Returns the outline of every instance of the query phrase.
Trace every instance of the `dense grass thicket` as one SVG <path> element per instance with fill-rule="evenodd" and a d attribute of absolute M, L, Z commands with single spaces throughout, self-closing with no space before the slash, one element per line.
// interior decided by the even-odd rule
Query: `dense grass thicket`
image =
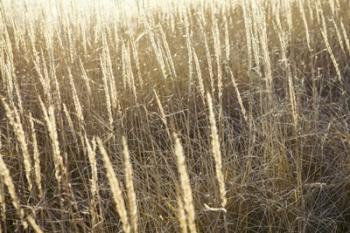
<path fill-rule="evenodd" d="M 139 1 L 133 7 L 114 1 L 91 1 L 84 8 L 81 1 L 52 1 L 0 0 L 0 232 L 127 232 L 269 232 L 350 232 L 350 2 L 346 0 L 273 0 L 163 1 L 158 6 L 150 1 Z M 129 6 L 133 13 L 126 13 Z"/>

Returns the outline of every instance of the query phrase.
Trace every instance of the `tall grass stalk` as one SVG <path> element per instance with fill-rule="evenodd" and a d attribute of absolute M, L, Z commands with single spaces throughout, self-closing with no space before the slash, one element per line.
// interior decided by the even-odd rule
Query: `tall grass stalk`
<path fill-rule="evenodd" d="M 32 159 L 29 153 L 28 146 L 26 139 L 26 134 L 23 127 L 20 116 L 20 114 L 15 106 L 14 105 L 12 109 L 6 102 L 5 99 L 2 99 L 2 102 L 5 109 L 6 115 L 9 121 L 9 122 L 13 128 L 14 132 L 19 143 L 22 151 L 23 157 L 23 162 L 25 170 L 25 173 L 26 179 L 28 183 L 28 187 L 29 191 L 32 191 Z"/>
<path fill-rule="evenodd" d="M 175 143 L 174 150 L 177 160 L 177 164 L 178 172 L 180 176 L 180 180 L 182 193 L 182 200 L 180 199 L 181 202 L 183 199 L 183 207 L 185 210 L 188 227 L 191 233 L 193 233 L 197 232 L 197 230 L 195 224 L 195 211 L 193 202 L 193 198 L 191 186 L 188 173 L 187 170 L 186 161 L 182 145 L 179 138 L 178 138 L 177 134 L 174 133 L 173 135 Z M 179 210 L 181 215 L 179 216 L 181 217 L 180 221 L 183 222 L 181 214 L 182 215 L 183 214 L 181 209 L 182 205 L 182 203 L 178 203 L 180 208 Z M 182 224 L 182 227 L 184 227 L 184 224 Z"/>
<path fill-rule="evenodd" d="M 128 203 L 130 220 L 132 228 L 132 232 L 136 233 L 137 231 L 138 233 L 138 219 L 137 202 L 133 179 L 133 168 L 132 168 L 130 155 L 126 139 L 123 135 L 122 140 L 124 159 L 125 180 L 125 181 L 128 199 Z"/>
<path fill-rule="evenodd" d="M 102 140 L 99 138 L 97 138 L 97 144 L 99 149 L 102 156 L 102 160 L 103 160 L 106 171 L 106 174 L 109 182 L 113 197 L 113 199 L 115 203 L 117 212 L 118 212 L 120 219 L 122 223 L 122 227 L 125 233 L 130 233 L 131 231 L 131 227 L 129 222 L 128 215 L 123 196 L 121 189 L 120 183 L 115 173 L 113 168 L 112 163 L 104 147 Z"/>
<path fill-rule="evenodd" d="M 9 192 L 12 203 L 21 221 L 22 226 L 23 225 L 24 229 L 28 229 L 28 223 L 33 229 L 35 233 L 40 233 L 44 232 L 40 228 L 35 221 L 32 216 L 28 215 L 29 216 L 26 216 L 24 211 L 21 206 L 19 199 L 16 192 L 15 186 L 12 179 L 10 175 L 10 172 L 8 168 L 3 159 L 4 155 L 0 154 L 0 175 Z"/>

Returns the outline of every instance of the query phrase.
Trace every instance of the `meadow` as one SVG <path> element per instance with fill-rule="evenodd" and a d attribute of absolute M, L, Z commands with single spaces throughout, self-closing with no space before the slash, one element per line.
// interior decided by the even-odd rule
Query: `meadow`
<path fill-rule="evenodd" d="M 15 232 L 90 232 L 94 233 L 121 232 L 129 233 L 144 232 L 241 232 L 245 233 L 262 232 L 270 233 L 285 232 L 350 232 L 350 2 L 346 0 L 227 0 L 165 1 L 145 0 L 124 2 L 108 0 L 94 1 L 73 0 L 67 1 L 45 0 L 0 0 L 0 233 Z"/>

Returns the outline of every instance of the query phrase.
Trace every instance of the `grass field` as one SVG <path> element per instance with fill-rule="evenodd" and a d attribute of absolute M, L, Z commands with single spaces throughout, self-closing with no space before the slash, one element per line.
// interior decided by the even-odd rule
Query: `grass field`
<path fill-rule="evenodd" d="M 226 232 L 266 233 L 285 232 L 350 232 L 350 2 L 346 0 L 268 0 L 124 1 L 86 1 L 0 0 L 0 233 L 11 232 L 127 232 Z"/>

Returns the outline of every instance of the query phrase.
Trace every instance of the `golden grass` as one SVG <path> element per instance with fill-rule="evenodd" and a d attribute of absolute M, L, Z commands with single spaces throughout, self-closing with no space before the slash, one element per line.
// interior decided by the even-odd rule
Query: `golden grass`
<path fill-rule="evenodd" d="M 44 232 L 40 228 L 35 221 L 32 216 L 28 215 L 26 216 L 23 209 L 20 204 L 19 199 L 16 192 L 14 183 L 13 183 L 9 170 L 6 165 L 3 159 L 4 155 L 0 154 L 0 175 L 5 185 L 6 185 L 11 198 L 12 204 L 14 206 L 17 213 L 24 228 L 25 230 L 28 226 L 28 222 L 33 229 L 35 233 L 40 233 Z"/>
<path fill-rule="evenodd" d="M 38 197 L 41 198 L 43 197 L 43 192 L 41 174 L 42 174 L 41 169 L 40 160 L 41 162 L 39 149 L 38 147 L 36 131 L 32 115 L 30 113 L 29 118 L 31 131 L 32 147 L 33 153 L 34 167 L 35 181 L 39 192 Z"/>
<path fill-rule="evenodd" d="M 137 231 L 138 233 L 138 219 L 137 202 L 133 181 L 133 169 L 131 163 L 130 155 L 126 139 L 125 137 L 122 137 L 122 141 L 124 158 L 125 179 L 125 184 L 127 192 L 130 221 L 132 227 L 132 231 L 136 233 Z"/>
<path fill-rule="evenodd" d="M 195 224 L 195 212 L 193 202 L 193 198 L 191 186 L 189 178 L 187 171 L 186 162 L 184 152 L 180 140 L 176 134 L 173 135 L 175 141 L 174 152 L 176 156 L 177 160 L 177 164 L 178 172 L 180 176 L 180 181 L 182 193 L 182 197 L 178 197 L 179 201 L 180 221 L 182 228 L 184 228 L 183 219 L 183 212 L 182 207 L 185 211 L 187 225 L 191 233 L 196 233 L 197 231 Z"/>
<path fill-rule="evenodd" d="M 54 108 L 51 104 L 47 109 L 41 99 L 40 98 L 40 103 L 48 131 L 49 135 L 51 141 L 52 153 L 55 169 L 55 177 L 58 183 L 59 188 L 62 184 L 62 180 L 64 181 L 67 177 L 66 171 L 66 167 L 64 165 L 63 157 L 62 157 L 59 145 L 55 115 L 54 110 Z"/>
<path fill-rule="evenodd" d="M 350 74 L 349 3 L 345 0 L 248 0 L 138 1 L 137 5 L 108 0 L 84 1 L 2 0 L 0 4 L 0 189 L 0 232 L 43 232 L 329 232 L 350 232 L 348 203 L 350 195 L 347 182 L 349 175 Z"/>
<path fill-rule="evenodd" d="M 6 103 L 4 99 L 2 99 L 2 102 L 4 106 L 6 114 L 7 117 L 9 122 L 13 128 L 17 139 L 20 145 L 23 155 L 23 161 L 26 177 L 28 184 L 28 188 L 30 192 L 32 189 L 32 175 L 31 177 L 32 169 L 32 160 L 29 153 L 24 130 L 21 121 L 20 114 L 17 109 L 16 107 L 10 108 L 10 106 Z"/>
<path fill-rule="evenodd" d="M 90 190 L 91 194 L 90 203 L 90 212 L 92 224 L 92 229 L 93 229 L 98 225 L 99 219 L 98 209 L 97 206 L 99 202 L 99 198 L 98 179 L 98 174 L 96 156 L 96 142 L 94 139 L 91 143 L 85 134 L 84 140 L 85 138 L 85 143 L 89 162 L 91 169 Z"/>
<path fill-rule="evenodd" d="M 220 143 L 217 126 L 215 115 L 214 111 L 212 98 L 210 94 L 208 92 L 207 94 L 207 100 L 209 111 L 209 117 L 211 133 L 211 142 L 212 152 L 215 164 L 215 171 L 218 184 L 221 203 L 221 207 L 225 209 L 227 202 L 225 186 L 225 182 L 223 173 L 222 156 L 220 147 Z"/>
<path fill-rule="evenodd" d="M 106 171 L 106 173 L 110 186 L 113 195 L 113 199 L 115 203 L 116 207 L 116 209 L 120 217 L 122 224 L 123 230 L 127 233 L 131 232 L 131 227 L 129 222 L 128 215 L 123 196 L 121 189 L 120 183 L 115 173 L 110 159 L 103 145 L 102 139 L 98 138 L 97 139 L 97 143 L 102 156 L 102 157 Z"/>

